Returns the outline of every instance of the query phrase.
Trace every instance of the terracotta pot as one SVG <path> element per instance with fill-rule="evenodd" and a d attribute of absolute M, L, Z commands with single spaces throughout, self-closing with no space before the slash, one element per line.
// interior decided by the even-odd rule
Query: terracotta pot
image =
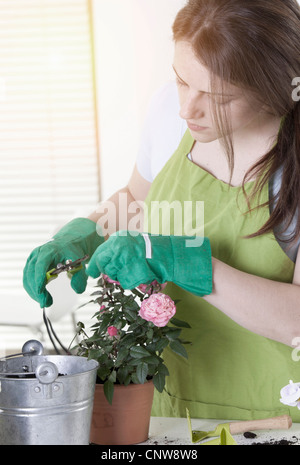
<path fill-rule="evenodd" d="M 105 397 L 102 384 L 96 384 L 90 439 L 91 443 L 102 445 L 124 445 L 137 444 L 148 440 L 150 418 L 154 391 L 154 386 L 152 380 L 143 384 L 131 384 L 127 386 L 119 385 L 115 385 L 112 405 L 110 405 Z"/>

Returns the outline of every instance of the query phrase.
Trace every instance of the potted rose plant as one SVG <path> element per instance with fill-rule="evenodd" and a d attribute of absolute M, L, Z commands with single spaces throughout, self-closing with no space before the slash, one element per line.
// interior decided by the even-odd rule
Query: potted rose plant
<path fill-rule="evenodd" d="M 180 339 L 181 329 L 190 327 L 187 323 L 175 318 L 176 304 L 169 296 L 161 292 L 163 286 L 156 282 L 146 285 L 142 285 L 130 291 L 125 291 L 118 282 L 111 280 L 107 275 L 101 275 L 96 286 L 97 290 L 92 294 L 93 299 L 89 303 L 93 302 L 98 308 L 93 317 L 96 322 L 90 327 L 91 334 L 88 335 L 83 323 L 78 322 L 78 333 L 80 337 L 80 341 L 77 347 L 77 354 L 99 361 L 92 427 L 91 442 L 103 444 L 131 444 L 147 440 L 154 387 L 161 393 L 165 385 L 165 377 L 170 375 L 161 355 L 163 351 L 167 346 L 176 353 L 187 358 L 187 354 L 184 344 L 188 343 Z M 140 407 L 138 395 L 141 389 L 145 390 L 150 396 L 149 404 L 146 408 L 147 419 L 145 428 L 139 424 L 145 403 L 142 397 Z M 121 414 L 120 397 L 121 393 L 125 393 L 125 404 L 127 412 L 130 411 L 130 427 L 121 425 Z M 129 388 L 133 390 L 132 398 L 135 405 L 139 410 L 135 415 L 128 404 L 130 397 Z M 128 431 L 133 429 L 133 422 L 137 422 L 137 438 L 127 438 Z M 126 436 L 122 438 L 112 431 L 114 425 L 118 425 L 119 433 Z M 97 402 L 98 391 L 103 398 Z M 117 421 L 112 417 L 115 412 L 118 416 Z M 102 418 L 97 419 L 97 410 Z M 115 435 L 106 437 L 108 433 Z"/>

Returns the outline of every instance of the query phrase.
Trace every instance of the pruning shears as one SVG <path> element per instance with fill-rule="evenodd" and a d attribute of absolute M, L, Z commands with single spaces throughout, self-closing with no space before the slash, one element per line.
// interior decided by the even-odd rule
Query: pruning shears
<path fill-rule="evenodd" d="M 60 273 L 65 272 L 67 272 L 69 278 L 72 278 L 73 274 L 79 271 L 83 268 L 83 264 L 81 264 L 89 258 L 88 254 L 83 257 L 74 261 L 70 260 L 66 260 L 65 263 L 58 263 L 56 267 L 50 270 L 46 273 L 47 284 L 54 279 L 56 279 Z"/>

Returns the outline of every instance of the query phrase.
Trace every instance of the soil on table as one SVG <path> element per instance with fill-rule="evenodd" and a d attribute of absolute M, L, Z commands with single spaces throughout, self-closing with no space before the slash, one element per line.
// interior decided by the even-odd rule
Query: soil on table
<path fill-rule="evenodd" d="M 296 436 L 292 436 L 291 440 L 283 439 L 279 440 L 271 439 L 269 441 L 259 442 L 254 442 L 248 444 L 250 445 L 279 445 L 283 446 L 290 445 L 294 445 L 299 444 L 299 440 Z M 250 432 L 246 432 L 245 434 L 244 432 L 244 437 L 248 439 L 253 439 L 257 437 L 258 436 L 254 433 Z"/>

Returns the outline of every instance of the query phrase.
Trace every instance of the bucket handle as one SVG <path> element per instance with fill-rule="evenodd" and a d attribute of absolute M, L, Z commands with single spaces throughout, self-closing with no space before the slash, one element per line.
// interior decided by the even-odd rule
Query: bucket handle
<path fill-rule="evenodd" d="M 42 363 L 36 368 L 35 373 L 36 377 L 39 381 L 40 383 L 45 384 L 50 384 L 54 382 L 58 376 L 58 370 L 57 366 L 53 363 L 48 361 Z"/>

